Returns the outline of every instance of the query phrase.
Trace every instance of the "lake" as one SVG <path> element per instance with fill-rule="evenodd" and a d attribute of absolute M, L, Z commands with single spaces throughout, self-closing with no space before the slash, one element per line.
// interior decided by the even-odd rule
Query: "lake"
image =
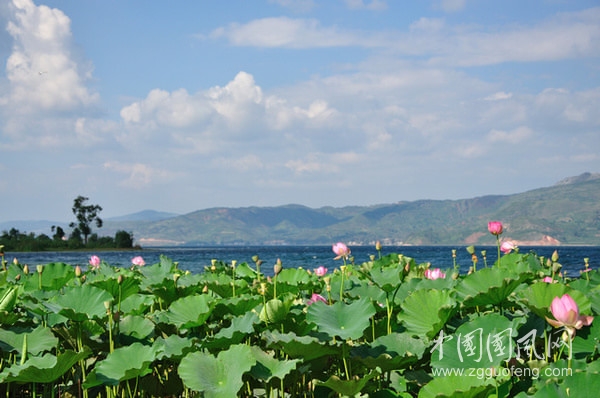
<path fill-rule="evenodd" d="M 54 262 L 62 262 L 73 265 L 87 266 L 90 256 L 97 255 L 110 265 L 125 267 L 131 265 L 131 259 L 136 256 L 143 256 L 147 265 L 158 262 L 162 254 L 179 263 L 179 268 L 196 273 L 203 271 L 205 267 L 210 265 L 213 258 L 228 263 L 235 259 L 239 264 L 245 262 L 254 267 L 252 256 L 257 255 L 264 261 L 260 271 L 271 276 L 274 263 L 280 258 L 284 268 L 298 268 L 313 269 L 322 265 L 331 270 L 342 265 L 341 260 L 336 260 L 330 246 L 214 246 L 210 247 L 153 247 L 129 251 L 85 251 L 63 252 L 7 252 L 4 257 L 9 262 L 16 258 L 23 264 L 32 266 Z M 397 253 L 414 258 L 417 264 L 430 262 L 432 267 L 446 269 L 453 268 L 452 249 L 456 249 L 457 263 L 461 268 L 461 272 L 467 272 L 471 264 L 471 257 L 464 246 L 383 246 L 382 255 Z M 550 257 L 556 248 L 560 256 L 559 261 L 570 277 L 578 276 L 583 268 L 584 258 L 588 257 L 591 268 L 596 269 L 600 264 L 600 246 L 545 246 L 541 247 L 520 247 L 520 253 L 534 252 L 541 256 Z M 357 264 L 370 260 L 370 255 L 378 255 L 373 246 L 349 246 Z M 479 259 L 478 269 L 483 268 L 484 264 L 480 252 L 487 249 L 488 265 L 492 265 L 497 256 L 497 248 L 493 246 L 475 248 Z"/>

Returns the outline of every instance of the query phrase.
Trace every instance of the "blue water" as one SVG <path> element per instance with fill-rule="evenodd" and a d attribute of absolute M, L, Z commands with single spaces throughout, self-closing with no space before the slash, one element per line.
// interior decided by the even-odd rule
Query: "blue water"
<path fill-rule="evenodd" d="M 245 262 L 254 267 L 252 256 L 257 255 L 263 260 L 261 271 L 268 275 L 272 274 L 272 268 L 279 257 L 284 268 L 298 268 L 313 269 L 323 265 L 331 270 L 342 265 L 341 260 L 334 260 L 335 256 L 330 246 L 219 246 L 215 247 L 155 247 L 132 251 L 26 252 L 21 253 L 9 252 L 5 253 L 5 259 L 10 262 L 16 257 L 20 263 L 32 266 L 54 262 L 63 262 L 68 264 L 86 266 L 91 255 L 96 255 L 111 265 L 125 267 L 131 265 L 131 259 L 136 256 L 142 256 L 147 264 L 157 263 L 162 254 L 179 263 L 179 268 L 196 273 L 203 271 L 205 267 L 210 265 L 212 258 L 230 263 L 234 259 L 239 263 Z M 430 262 L 432 267 L 446 269 L 453 268 L 452 249 L 456 249 L 457 263 L 461 268 L 461 272 L 466 272 L 471 265 L 471 257 L 463 246 L 403 246 L 387 247 L 383 246 L 382 255 L 397 253 L 414 258 L 417 264 Z M 562 247 L 520 247 L 520 253 L 527 253 L 532 251 L 541 256 L 550 257 L 555 249 L 559 250 L 559 261 L 570 277 L 578 276 L 583 268 L 584 258 L 588 257 L 591 268 L 596 269 L 600 266 L 600 246 Z M 361 263 L 369 260 L 370 255 L 377 255 L 375 248 L 371 246 L 350 247 L 356 263 Z M 497 247 L 476 247 L 476 253 L 479 258 L 478 268 L 482 268 L 484 264 L 480 252 L 483 248 L 487 251 L 488 265 L 493 264 L 497 256 Z"/>

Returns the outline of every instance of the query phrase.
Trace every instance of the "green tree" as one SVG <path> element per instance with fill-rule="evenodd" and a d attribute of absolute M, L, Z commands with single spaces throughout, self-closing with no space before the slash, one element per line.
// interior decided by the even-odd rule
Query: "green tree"
<path fill-rule="evenodd" d="M 133 244 L 133 234 L 123 230 L 120 230 L 116 232 L 114 240 L 116 248 L 132 248 Z"/>
<path fill-rule="evenodd" d="M 74 203 L 72 209 L 77 221 L 70 223 L 70 227 L 78 229 L 79 233 L 83 235 L 83 244 L 87 246 L 88 238 L 92 230 L 90 224 L 95 223 L 97 228 L 101 228 L 103 224 L 102 220 L 97 214 L 102 211 L 102 207 L 98 205 L 87 205 L 88 198 L 80 195 L 74 199 Z"/>

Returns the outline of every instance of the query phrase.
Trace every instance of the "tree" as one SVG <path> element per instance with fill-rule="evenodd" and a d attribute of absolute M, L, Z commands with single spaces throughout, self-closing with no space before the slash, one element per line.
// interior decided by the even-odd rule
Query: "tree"
<path fill-rule="evenodd" d="M 74 215 L 76 216 L 77 222 L 70 223 L 70 228 L 77 228 L 84 238 L 83 241 L 87 246 L 88 238 L 92 230 L 90 225 L 95 222 L 97 228 L 102 228 L 103 222 L 97 214 L 102 211 L 102 207 L 98 205 L 85 205 L 89 198 L 80 195 L 74 199 L 74 203 L 72 209 Z"/>
<path fill-rule="evenodd" d="M 66 234 L 65 233 L 62 227 L 58 226 L 52 225 L 51 230 L 54 234 L 53 235 L 53 239 L 56 241 L 62 241 Z"/>
<path fill-rule="evenodd" d="M 133 244 L 133 234 L 123 230 L 120 230 L 116 232 L 114 240 L 116 248 L 132 248 Z"/>

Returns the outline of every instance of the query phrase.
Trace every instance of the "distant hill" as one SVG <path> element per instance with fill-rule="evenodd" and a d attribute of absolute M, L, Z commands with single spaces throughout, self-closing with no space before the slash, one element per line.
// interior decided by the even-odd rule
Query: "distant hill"
<path fill-rule="evenodd" d="M 104 221 L 111 222 L 136 221 L 158 221 L 179 216 L 175 213 L 161 212 L 153 210 L 143 210 L 135 213 L 117 217 L 113 217 L 105 219 Z"/>
<path fill-rule="evenodd" d="M 156 221 L 106 221 L 103 231 L 121 229 L 133 232 L 136 241 L 143 246 L 158 245 L 274 245 L 329 244 L 338 240 L 354 244 L 372 244 L 378 240 L 385 244 L 436 245 L 473 244 L 494 244 L 495 240 L 487 231 L 487 221 L 500 219 L 507 228 L 503 238 L 515 240 L 524 245 L 600 245 L 600 174 L 585 173 L 561 181 L 553 186 L 511 195 L 493 195 L 461 200 L 423 200 L 366 206 L 311 208 L 295 204 L 273 207 L 211 208 Z"/>
<path fill-rule="evenodd" d="M 143 246 L 172 245 L 327 245 L 339 241 L 357 245 L 370 245 L 378 240 L 387 245 L 471 245 L 495 244 L 495 240 L 487 231 L 487 221 L 502 220 L 506 230 L 502 238 L 515 240 L 522 245 L 600 245 L 600 173 L 584 173 L 578 176 L 566 178 L 551 186 L 511 195 L 492 195 L 460 200 L 419 200 L 369 206 L 325 207 L 316 209 L 296 204 L 272 207 L 209 208 L 182 215 L 148 210 L 124 216 L 104 219 L 104 227 L 93 232 L 114 237 L 115 231 L 122 230 L 132 233 L 137 243 Z M 0 223 L 0 231 L 7 231 L 13 228 L 26 232 L 50 234 L 51 225 L 56 225 L 68 230 L 68 224 L 48 221 L 14 221 Z"/>

